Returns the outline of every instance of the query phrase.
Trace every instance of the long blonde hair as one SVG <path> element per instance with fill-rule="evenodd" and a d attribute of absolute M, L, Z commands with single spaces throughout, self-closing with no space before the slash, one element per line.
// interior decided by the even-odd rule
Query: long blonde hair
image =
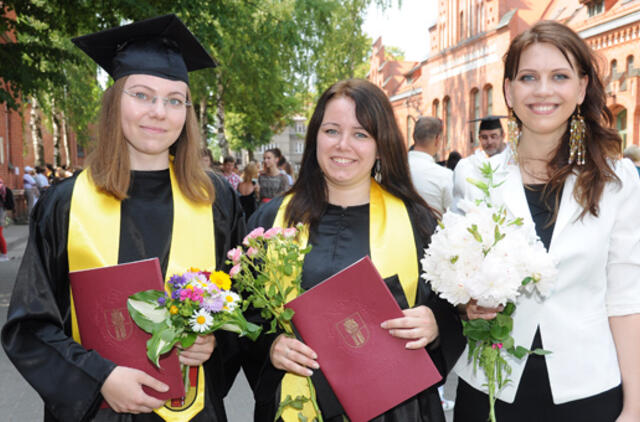
<path fill-rule="evenodd" d="M 127 77 L 122 77 L 103 93 L 102 105 L 98 128 L 98 139 L 95 147 L 87 159 L 93 181 L 100 189 L 112 195 L 120 201 L 126 198 L 130 183 L 130 165 L 127 141 L 122 130 L 120 101 Z M 181 133 L 170 149 L 170 153 L 174 156 L 174 169 L 177 181 L 181 191 L 191 201 L 203 203 L 213 203 L 215 196 L 215 191 L 212 181 L 200 165 L 201 145 L 200 134 L 196 116 L 192 107 L 188 107 L 185 124 Z M 191 98 L 190 91 L 187 86 L 187 99 Z"/>

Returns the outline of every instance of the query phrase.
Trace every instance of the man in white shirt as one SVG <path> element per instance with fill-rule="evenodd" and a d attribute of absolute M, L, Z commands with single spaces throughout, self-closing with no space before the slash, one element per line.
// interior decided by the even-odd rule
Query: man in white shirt
<path fill-rule="evenodd" d="M 28 211 L 29 215 L 39 196 L 39 194 L 35 178 L 35 172 L 33 168 L 29 166 L 25 166 L 24 169 L 23 181 L 23 185 L 25 196 L 27 200 Z"/>
<path fill-rule="evenodd" d="M 414 149 L 409 152 L 409 164 L 412 180 L 417 192 L 421 195 L 428 205 L 442 215 L 450 205 L 452 200 L 453 178 L 453 172 L 449 169 L 436 163 L 434 157 L 441 147 L 443 126 L 441 119 L 430 117 L 422 117 L 416 122 L 413 135 L 414 143 Z"/>
<path fill-rule="evenodd" d="M 482 118 L 471 120 L 469 123 L 480 121 L 478 139 L 481 147 L 469 156 L 460 160 L 457 165 L 454 174 L 454 197 L 461 198 L 465 196 L 464 191 L 472 186 L 461 178 L 470 171 L 469 168 L 478 167 L 489 158 L 503 151 L 506 147 L 505 140 L 505 133 L 502 127 L 500 119 L 507 116 L 487 116 Z M 458 211 L 457 205 L 454 203 L 453 210 Z"/>

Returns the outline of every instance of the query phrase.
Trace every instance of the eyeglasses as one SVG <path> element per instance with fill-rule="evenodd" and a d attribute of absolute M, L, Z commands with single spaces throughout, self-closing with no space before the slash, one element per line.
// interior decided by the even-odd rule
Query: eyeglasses
<path fill-rule="evenodd" d="M 150 108 L 155 104 L 158 99 L 160 99 L 165 107 L 168 106 L 170 110 L 182 110 L 192 105 L 192 103 L 188 101 L 173 97 L 174 98 L 160 97 L 156 96 L 152 96 L 146 93 L 140 91 L 136 92 L 129 91 L 127 90 L 123 90 L 123 94 L 124 93 L 130 96 L 139 104 L 146 107 Z"/>

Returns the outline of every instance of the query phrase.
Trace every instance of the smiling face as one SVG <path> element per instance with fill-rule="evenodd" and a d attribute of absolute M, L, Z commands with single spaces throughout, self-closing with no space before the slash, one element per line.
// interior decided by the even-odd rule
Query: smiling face
<path fill-rule="evenodd" d="M 150 75 L 136 74 L 128 77 L 123 89 L 132 94 L 123 93 L 121 99 L 121 123 L 124 136 L 127 140 L 131 169 L 136 170 L 148 170 L 162 168 L 166 168 L 168 164 L 169 147 L 177 140 L 183 129 L 186 119 L 186 107 L 176 108 L 164 103 L 162 98 L 177 99 L 183 102 L 187 100 L 187 84 L 182 81 L 174 81 Z M 141 99 L 157 97 L 155 103 L 147 104 Z"/>
<path fill-rule="evenodd" d="M 317 159 L 326 181 L 330 196 L 332 190 L 345 188 L 358 190 L 362 189 L 362 193 L 368 193 L 371 171 L 374 165 L 377 154 L 376 141 L 362 126 L 356 117 L 356 106 L 354 101 L 346 96 L 332 98 L 327 104 L 317 137 Z"/>
<path fill-rule="evenodd" d="M 571 63 L 567 60 L 559 49 L 550 43 L 535 43 L 524 49 L 521 55 L 517 73 L 512 80 L 505 79 L 505 93 L 507 105 L 512 108 L 522 123 L 522 141 L 526 140 L 530 135 L 551 137 L 559 142 L 567 127 L 568 120 L 577 107 L 584 100 L 588 77 L 579 75 L 574 59 L 570 55 Z"/>

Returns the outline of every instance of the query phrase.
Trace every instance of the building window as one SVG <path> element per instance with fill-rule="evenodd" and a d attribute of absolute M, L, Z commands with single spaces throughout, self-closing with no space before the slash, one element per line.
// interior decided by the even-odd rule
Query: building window
<path fill-rule="evenodd" d="M 631 77 L 631 72 L 633 71 L 634 61 L 634 57 L 633 55 L 629 55 L 627 58 L 627 66 L 626 71 L 629 77 L 630 75 Z"/>
<path fill-rule="evenodd" d="M 305 127 L 304 122 L 296 122 L 296 128 L 295 126 L 296 133 L 301 133 L 301 134 L 305 133 Z"/>
<path fill-rule="evenodd" d="M 611 61 L 611 74 L 612 78 L 615 78 L 617 74 L 617 59 L 616 61 L 615 59 Z"/>
<path fill-rule="evenodd" d="M 604 12 L 604 0 L 593 0 L 595 1 L 591 1 L 588 5 L 588 16 L 591 17 L 598 15 Z"/>
<path fill-rule="evenodd" d="M 484 89 L 485 102 L 486 106 L 486 111 L 485 115 L 492 115 L 493 113 L 493 89 L 491 85 L 487 85 Z"/>
<path fill-rule="evenodd" d="M 443 101 L 444 120 L 446 145 L 447 149 L 450 145 L 451 135 L 451 102 L 449 97 L 444 97 Z"/>
<path fill-rule="evenodd" d="M 616 129 L 622 139 L 623 143 L 623 150 L 627 145 L 627 110 L 623 108 L 616 116 Z"/>
<path fill-rule="evenodd" d="M 304 143 L 302 142 L 296 142 L 295 145 L 295 152 L 300 154 L 303 153 L 304 147 Z"/>
<path fill-rule="evenodd" d="M 414 118 L 412 116 L 408 116 L 407 119 L 407 145 L 410 145 L 414 143 L 412 141 L 413 137 L 413 132 L 415 124 Z"/>
<path fill-rule="evenodd" d="M 440 104 L 438 99 L 436 99 L 433 101 L 432 110 L 433 117 L 439 118 L 440 114 Z"/>
<path fill-rule="evenodd" d="M 1 135 L 0 138 L 0 164 L 4 164 L 5 160 L 5 156 L 4 151 L 5 153 L 4 139 Z M 1 221 L 0 223 L 1 225 Z"/>
<path fill-rule="evenodd" d="M 472 108 L 471 107 L 470 114 L 471 120 L 474 120 L 480 118 L 481 108 L 481 98 L 479 90 L 476 88 L 474 88 L 471 93 L 470 103 Z M 474 122 L 473 126 L 472 135 L 473 144 L 477 145 L 476 135 L 478 131 L 479 126 L 479 122 Z"/>
<path fill-rule="evenodd" d="M 460 12 L 459 31 L 459 40 L 461 41 L 465 38 L 464 27 L 464 12 Z"/>

